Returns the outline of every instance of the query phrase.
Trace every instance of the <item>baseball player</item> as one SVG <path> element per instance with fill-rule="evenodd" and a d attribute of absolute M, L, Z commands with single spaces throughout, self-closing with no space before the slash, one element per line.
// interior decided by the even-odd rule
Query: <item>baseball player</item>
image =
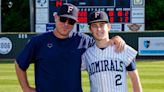
<path fill-rule="evenodd" d="M 137 52 L 137 51 L 130 47 L 131 46 L 126 45 L 124 50 L 120 53 L 117 53 L 114 51 L 116 47 L 115 45 L 111 45 L 112 43 L 110 39 L 109 40 L 109 35 L 108 33 L 111 27 L 109 23 L 108 24 L 109 20 L 108 17 L 106 13 L 102 11 L 94 11 L 96 12 L 91 12 L 88 18 L 89 19 L 88 22 L 90 31 L 95 39 L 96 43 L 95 45 L 87 49 L 85 53 L 82 56 L 82 68 L 84 69 L 86 68 L 88 72 L 90 81 L 90 92 L 128 92 L 126 78 L 126 73 L 127 71 L 129 75 L 132 83 L 133 88 L 133 92 L 142 92 L 141 84 L 140 81 L 138 73 L 136 68 L 135 59 Z"/>
<path fill-rule="evenodd" d="M 72 31 L 72 30 L 74 26 L 77 21 L 78 16 L 78 8 L 75 6 L 71 4 L 67 3 L 68 4 L 63 4 L 59 9 L 57 13 L 54 17 L 56 26 L 56 30 L 55 28 L 54 31 L 41 34 L 37 36 L 32 38 L 19 55 L 17 56 L 15 66 L 16 64 L 16 71 L 18 78 L 19 81 L 22 88 L 23 92 L 82 92 L 81 81 L 81 56 L 86 49 L 94 44 L 94 40 L 90 37 L 87 35 L 81 33 L 73 32 Z M 34 67 L 35 73 L 35 88 L 31 87 L 28 82 L 28 77 L 26 73 L 26 71 L 31 63 L 34 63 L 35 69 Z M 121 45 L 121 49 L 124 44 L 124 43 L 122 39 L 117 37 L 112 39 L 117 39 L 116 44 L 120 47 L 119 43 L 123 44 Z"/>

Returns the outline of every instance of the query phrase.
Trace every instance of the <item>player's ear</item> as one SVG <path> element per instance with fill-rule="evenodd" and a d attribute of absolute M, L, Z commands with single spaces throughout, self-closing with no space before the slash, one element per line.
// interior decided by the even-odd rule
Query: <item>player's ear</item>
<path fill-rule="evenodd" d="M 111 24 L 107 23 L 108 28 L 111 29 Z"/>
<path fill-rule="evenodd" d="M 92 34 L 92 30 L 90 24 L 89 26 L 89 30 Z"/>
<path fill-rule="evenodd" d="M 108 28 L 110 31 L 111 27 L 111 24 L 107 23 Z"/>

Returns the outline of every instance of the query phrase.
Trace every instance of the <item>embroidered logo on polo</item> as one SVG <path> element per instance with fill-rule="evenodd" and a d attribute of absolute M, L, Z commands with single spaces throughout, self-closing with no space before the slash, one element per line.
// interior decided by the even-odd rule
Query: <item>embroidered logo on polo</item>
<path fill-rule="evenodd" d="M 53 46 L 53 44 L 52 43 L 48 43 L 47 46 L 48 48 L 52 48 Z"/>

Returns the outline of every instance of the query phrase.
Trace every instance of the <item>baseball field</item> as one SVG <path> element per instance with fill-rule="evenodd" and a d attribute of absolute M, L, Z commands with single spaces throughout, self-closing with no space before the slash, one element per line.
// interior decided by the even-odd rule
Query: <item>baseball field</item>
<path fill-rule="evenodd" d="M 149 61 L 139 60 L 141 61 L 137 61 L 137 66 L 141 80 L 142 85 L 143 89 L 143 92 L 164 92 L 164 60 L 160 60 L 156 61 L 154 60 Z M 15 72 L 14 65 L 13 61 L 0 61 L 0 92 L 22 92 L 17 79 Z M 85 72 L 82 72 L 82 83 L 84 92 L 89 92 L 89 82 L 87 72 L 83 71 Z M 34 86 L 33 68 L 33 64 L 28 71 L 28 73 L 30 84 Z M 132 92 L 132 88 L 131 87 L 129 77 L 128 80 L 128 84 L 129 92 Z"/>

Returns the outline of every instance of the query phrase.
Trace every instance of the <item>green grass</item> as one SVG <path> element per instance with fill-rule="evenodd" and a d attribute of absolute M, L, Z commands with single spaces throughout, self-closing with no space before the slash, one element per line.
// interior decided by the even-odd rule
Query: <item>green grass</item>
<path fill-rule="evenodd" d="M 164 61 L 139 61 L 138 63 L 137 61 L 137 66 L 141 80 L 142 85 L 143 89 L 143 92 L 163 92 L 164 90 Z M 21 88 L 20 87 L 16 76 L 14 67 L 14 63 L 8 62 L 5 63 L 4 60 L 2 63 L 0 60 L 0 92 L 22 92 Z M 82 80 L 83 88 L 84 92 L 89 92 L 90 88 L 89 87 L 89 83 L 88 76 L 87 72 L 82 72 Z M 30 84 L 34 86 L 33 66 L 33 65 L 29 68 L 28 72 Z M 132 92 L 132 88 L 131 87 L 129 77 L 128 80 L 128 84 L 129 92 Z"/>

